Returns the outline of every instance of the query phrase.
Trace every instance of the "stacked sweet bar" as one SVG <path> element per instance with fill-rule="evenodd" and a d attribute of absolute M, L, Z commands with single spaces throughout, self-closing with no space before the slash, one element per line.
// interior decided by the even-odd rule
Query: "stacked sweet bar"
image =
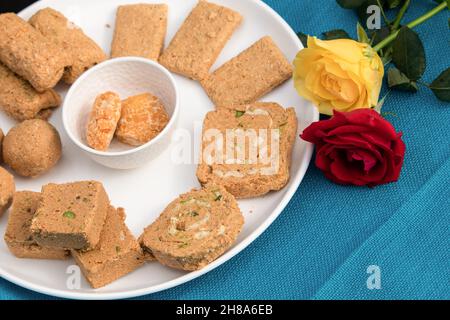
<path fill-rule="evenodd" d="M 5 240 L 11 252 L 19 258 L 64 259 L 72 255 L 93 288 L 103 287 L 137 268 L 144 263 L 142 251 L 138 243 L 125 224 L 125 214 L 122 208 L 117 209 L 110 205 L 109 199 L 101 183 L 94 181 L 82 181 L 65 184 L 50 184 L 43 186 L 41 193 L 29 192 L 16 192 L 9 217 Z"/>

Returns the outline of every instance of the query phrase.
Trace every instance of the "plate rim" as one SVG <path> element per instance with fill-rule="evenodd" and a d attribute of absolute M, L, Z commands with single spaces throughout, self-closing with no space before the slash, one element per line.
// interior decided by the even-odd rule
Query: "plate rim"
<path fill-rule="evenodd" d="M 131 290 L 124 292 L 105 293 L 97 292 L 93 288 L 91 292 L 85 292 L 79 293 L 50 288 L 42 285 L 31 283 L 5 271 L 0 266 L 1 277 L 6 280 L 14 284 L 32 291 L 51 296 L 60 298 L 94 300 L 107 300 L 124 299 L 138 297 L 163 291 L 184 284 L 209 272 L 226 262 L 245 249 L 252 243 L 272 224 L 285 208 L 292 198 L 302 181 L 311 162 L 314 147 L 310 142 L 305 142 L 305 146 L 303 158 L 305 162 L 299 169 L 293 177 L 291 174 L 291 185 L 280 202 L 269 216 L 250 234 L 239 243 L 217 259 L 202 269 L 194 272 L 190 272 L 177 278 L 160 284 L 138 289 Z M 272 8 L 266 3 L 260 0 L 246 0 L 261 8 L 267 12 L 283 26 L 290 36 L 293 42 L 297 45 L 299 50 L 304 48 L 301 42 L 289 24 Z M 41 2 L 46 0 L 39 0 L 17 13 L 19 16 L 31 11 Z M 306 102 L 313 107 L 313 122 L 319 121 L 319 111 L 313 106 L 311 102 Z"/>

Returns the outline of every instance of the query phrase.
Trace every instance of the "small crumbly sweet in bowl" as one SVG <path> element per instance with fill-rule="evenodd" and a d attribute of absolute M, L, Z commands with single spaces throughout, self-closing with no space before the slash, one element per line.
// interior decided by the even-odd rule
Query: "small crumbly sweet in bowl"
<path fill-rule="evenodd" d="M 64 72 L 63 79 L 66 83 L 71 84 L 84 72 L 93 66 L 107 59 L 106 55 L 100 47 L 77 26 L 71 22 L 61 13 L 51 8 L 45 8 L 40 10 L 30 18 L 29 23 L 50 41 L 63 50 L 64 54 L 68 56 L 69 63 Z"/>
<path fill-rule="evenodd" d="M 109 205 L 107 217 L 97 248 L 90 251 L 84 252 L 77 250 L 71 250 L 72 255 L 90 284 L 94 288 L 99 288 L 104 286 L 135 270 L 144 263 L 142 251 L 138 243 L 125 224 L 125 214 L 124 209 L 120 208 L 116 209 Z"/>
<path fill-rule="evenodd" d="M 31 228 L 33 236 L 37 243 L 43 246 L 55 248 L 86 250 L 91 250 L 95 248 L 99 241 L 108 210 L 109 204 L 109 199 L 101 182 L 91 181 L 81 181 L 64 184 L 48 184 L 42 187 L 42 200 L 32 221 Z"/>
<path fill-rule="evenodd" d="M 21 18 L 13 13 L 0 14 L 0 61 L 6 65 L 11 70 L 28 81 L 37 91 L 42 92 L 52 88 L 58 83 L 62 76 L 66 66 L 70 65 L 70 60 L 63 48 L 58 46 Z"/>
<path fill-rule="evenodd" d="M 48 259 L 65 259 L 70 256 L 70 252 L 67 250 L 43 247 L 37 244 L 32 235 L 30 228 L 32 219 L 41 200 L 41 194 L 37 192 L 25 191 L 15 192 L 12 208 L 8 218 L 8 223 L 4 239 L 9 249 L 16 257 L 21 258 Z"/>
<path fill-rule="evenodd" d="M 208 113 L 204 119 L 202 137 L 201 159 L 197 171 L 197 177 L 202 184 L 214 183 L 223 185 L 227 190 L 237 198 L 245 198 L 261 196 L 273 190 L 279 190 L 287 184 L 290 174 L 291 155 L 296 136 L 297 125 L 296 111 L 292 108 L 285 109 L 277 103 L 258 102 L 253 104 L 236 106 L 222 107 Z M 223 143 L 221 149 L 217 139 Z"/>
<path fill-rule="evenodd" d="M 146 228 L 140 238 L 140 244 L 147 256 L 153 257 L 161 263 L 172 268 L 191 271 L 201 269 L 216 259 L 229 249 L 235 241 L 243 226 L 245 221 L 234 197 L 220 185 L 210 184 L 199 190 L 193 190 L 182 195 L 168 205 L 155 222 Z"/>
<path fill-rule="evenodd" d="M 209 70 L 236 29 L 240 24 L 242 20 L 242 16 L 238 13 L 228 8 L 202 0 L 197 5 L 191 12 L 168 46 L 159 59 L 160 63 L 173 72 L 177 73 L 196 80 L 200 80 L 208 75 Z"/>
<path fill-rule="evenodd" d="M 88 145 L 92 148 L 98 150 L 103 151 L 107 150 L 113 138 L 121 115 L 122 105 L 119 95 L 113 92 L 106 92 L 97 96 L 93 105 L 89 118 L 86 137 Z"/>
<path fill-rule="evenodd" d="M 127 56 L 137 56 L 146 58 L 157 61 L 163 49 L 167 28 L 168 5 L 164 4 L 132 4 L 119 6 L 117 10 L 114 34 L 111 49 L 111 54 L 112 58 Z"/>
<path fill-rule="evenodd" d="M 122 110 L 120 119 L 118 123 L 117 129 L 115 134 L 119 141 L 134 146 L 139 146 L 148 142 L 158 135 L 165 127 L 169 121 L 169 117 L 160 99 L 157 97 L 149 93 L 146 93 L 134 96 L 125 99 L 122 103 Z"/>
<path fill-rule="evenodd" d="M 52 125 L 45 121 L 40 119 L 27 120 L 18 124 L 9 131 L 5 137 L 3 143 L 3 156 L 5 163 L 9 165 L 15 172 L 24 177 L 35 177 L 41 175 L 54 167 L 59 160 L 61 156 L 62 149 L 60 137 L 57 131 Z"/>
<path fill-rule="evenodd" d="M 254 102 L 284 82 L 292 77 L 293 69 L 291 64 L 274 42 L 271 37 L 265 36 L 250 47 L 220 67 L 207 77 L 200 82 L 210 98 L 216 106 L 225 106 L 245 104 Z"/>
<path fill-rule="evenodd" d="M 61 99 L 58 93 L 52 89 L 47 90 L 43 92 L 38 92 L 25 80 L 13 72 L 0 61 L 0 108 L 9 116 L 18 121 L 22 121 L 36 118 L 45 120 L 49 118 L 52 113 L 53 109 L 59 106 L 61 102 Z"/>
<path fill-rule="evenodd" d="M 10 174 L 7 170 L 2 167 L 0 167 L 0 218 L 4 213 L 10 206 L 13 200 L 13 196 L 15 191 L 15 184 L 13 175 Z"/>

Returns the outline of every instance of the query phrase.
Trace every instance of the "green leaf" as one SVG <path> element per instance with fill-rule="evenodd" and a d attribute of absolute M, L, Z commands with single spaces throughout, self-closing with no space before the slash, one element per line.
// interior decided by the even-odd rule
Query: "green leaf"
<path fill-rule="evenodd" d="M 418 35 L 408 27 L 405 26 L 401 28 L 397 37 L 393 43 L 393 47 L 392 60 L 396 67 L 406 75 L 410 79 L 414 81 L 420 79 L 424 72 L 426 67 L 426 60 L 424 47 Z"/>
<path fill-rule="evenodd" d="M 74 219 L 75 217 L 75 216 L 74 212 L 70 211 L 65 211 L 63 214 L 63 216 L 70 219 Z"/>
<path fill-rule="evenodd" d="M 336 30 L 332 30 L 325 32 L 322 33 L 324 40 L 345 39 L 351 39 L 351 38 L 347 32 L 345 30 L 341 29 L 334 29 Z"/>
<path fill-rule="evenodd" d="M 450 68 L 448 68 L 445 70 L 431 83 L 430 88 L 433 92 L 437 98 L 443 101 L 450 102 Z"/>
<path fill-rule="evenodd" d="M 416 92 L 418 91 L 418 87 L 416 83 L 412 81 L 398 69 L 394 67 L 393 67 L 388 70 L 388 84 L 390 88 L 401 91 Z"/>
<path fill-rule="evenodd" d="M 308 35 L 305 34 L 301 32 L 298 32 L 297 35 L 302 43 L 305 49 L 306 47 L 307 49 L 307 43 Z"/>
<path fill-rule="evenodd" d="M 355 9 L 363 5 L 366 0 L 336 0 L 339 5 L 343 8 L 348 9 Z"/>
<path fill-rule="evenodd" d="M 389 9 L 392 9 L 397 7 L 401 4 L 402 4 L 403 1 L 401 0 L 387 0 L 388 5 Z"/>
<path fill-rule="evenodd" d="M 370 43 L 369 37 L 368 37 L 366 32 L 359 22 L 357 24 L 357 33 L 358 41 L 362 43 Z"/>

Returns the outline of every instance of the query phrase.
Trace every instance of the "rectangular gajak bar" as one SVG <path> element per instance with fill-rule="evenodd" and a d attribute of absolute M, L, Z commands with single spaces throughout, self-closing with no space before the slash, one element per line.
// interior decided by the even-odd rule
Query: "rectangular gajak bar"
<path fill-rule="evenodd" d="M 38 243 L 43 246 L 72 249 L 89 250 L 95 248 L 99 241 L 101 232 L 105 221 L 109 205 L 109 199 L 101 183 L 94 181 L 83 181 L 74 183 L 60 184 L 49 184 L 42 187 L 42 200 L 37 210 L 32 222 L 31 228 L 33 236 Z"/>
<path fill-rule="evenodd" d="M 84 34 L 82 30 L 67 19 L 64 15 L 57 11 L 50 8 L 46 8 L 39 11 L 30 18 L 29 23 L 48 39 L 54 42 L 57 46 L 61 47 L 70 59 L 70 64 L 63 75 L 63 79 L 66 83 L 71 84 L 84 72 L 91 67 L 105 60 L 106 56 L 102 49 L 90 38 Z"/>
<path fill-rule="evenodd" d="M 202 85 L 209 96 L 216 106 L 226 106 L 252 103 L 281 84 L 292 76 L 293 68 L 286 58 L 270 37 L 266 36 L 258 41 L 240 54 L 226 63 L 215 71 L 208 77 L 202 81 Z"/>
<path fill-rule="evenodd" d="M 242 16 L 238 13 L 228 8 L 204 1 L 200 1 L 192 11 L 174 37 L 169 46 L 163 53 L 160 59 L 160 63 L 172 71 L 196 80 L 200 80 L 207 76 L 208 72 L 229 39 L 242 20 Z"/>
<path fill-rule="evenodd" d="M 65 259 L 70 256 L 70 252 L 67 250 L 55 248 L 48 248 L 38 245 L 34 239 L 33 239 L 30 227 L 32 219 L 39 204 L 41 199 L 41 193 L 27 191 L 15 192 L 12 208 L 9 215 L 7 229 L 4 238 L 9 249 L 16 257 L 21 258 L 48 259 Z"/>
<path fill-rule="evenodd" d="M 102 287 L 135 270 L 145 262 L 143 256 L 142 251 L 138 243 L 125 224 L 125 211 L 121 208 L 116 209 L 110 205 L 104 228 L 99 241 L 98 248 L 87 252 L 81 252 L 77 250 L 72 250 L 72 255 L 90 284 L 94 288 Z"/>
<path fill-rule="evenodd" d="M 18 121 L 27 120 L 37 118 L 45 120 L 48 119 L 52 112 L 52 109 L 59 106 L 61 102 L 61 98 L 53 89 L 49 89 L 43 92 L 38 92 L 26 81 L 11 71 L 5 65 L 0 62 L 0 108 L 9 116 Z"/>
<path fill-rule="evenodd" d="M 111 51 L 112 58 L 126 56 L 137 56 L 146 58 L 157 61 L 163 49 L 167 28 L 168 5 L 164 4 L 136 4 L 120 6 L 117 10 L 115 28 Z"/>
<path fill-rule="evenodd" d="M 13 13 L 0 14 L 0 61 L 4 63 L 8 68 L 28 81 L 37 91 L 41 92 L 54 87 L 61 78 L 65 68 L 69 63 L 68 57 L 62 49 L 49 40 L 25 21 Z"/>

